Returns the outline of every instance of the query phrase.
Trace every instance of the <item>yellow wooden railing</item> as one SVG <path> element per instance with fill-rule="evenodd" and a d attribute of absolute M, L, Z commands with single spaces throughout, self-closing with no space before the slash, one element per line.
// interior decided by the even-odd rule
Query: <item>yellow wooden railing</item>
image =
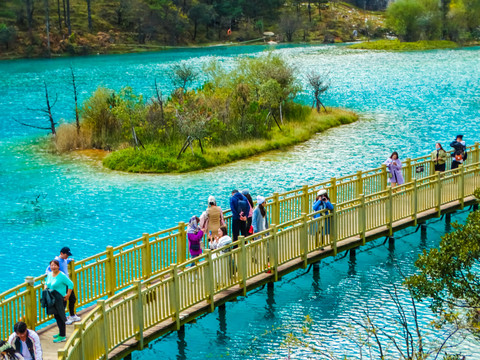
<path fill-rule="evenodd" d="M 329 245 L 335 248 L 336 242 L 349 236 L 387 225 L 407 214 L 413 217 L 419 212 L 456 199 L 461 199 L 473 191 L 470 185 L 479 159 L 479 145 L 477 143 L 468 149 L 469 156 L 462 171 L 447 172 L 442 175 L 434 174 L 430 155 L 411 160 L 407 159 L 402 170 L 407 184 L 393 194 L 387 186 L 387 172 L 384 166 L 331 180 L 281 194 L 275 193 L 267 198 L 266 207 L 270 224 L 279 224 L 259 241 L 240 247 L 241 251 L 255 252 L 260 258 L 256 263 L 238 267 L 242 272 L 233 274 L 222 282 L 222 289 L 247 279 L 246 274 L 250 277 L 265 269 L 265 260 L 270 257 L 273 271 L 285 260 L 301 251 L 304 257 L 307 251 Z M 171 275 L 169 282 L 175 281 L 171 264 L 176 263 L 178 272 L 189 258 L 186 243 L 185 223 L 181 222 L 178 226 L 152 234 L 144 234 L 139 238 L 115 247 L 108 246 L 105 251 L 77 262 L 71 261 L 69 270 L 76 289 L 79 307 L 91 304 L 98 300 L 107 298 L 105 311 L 110 314 L 121 305 L 113 305 L 112 301 L 121 295 L 114 295 L 127 287 L 137 286 L 140 280 L 149 281 L 157 275 Z M 25 320 L 30 328 L 36 328 L 52 319 L 40 306 L 42 283 L 45 275 L 37 277 L 27 277 L 24 282 L 0 295 L 0 338 L 5 339 L 11 333 L 14 323 L 21 319 Z M 335 213 L 313 220 L 305 216 L 310 213 L 318 188 L 326 188 L 335 205 Z M 305 244 L 296 242 L 305 238 L 300 231 L 307 231 L 309 226 L 324 226 L 322 222 L 331 217 L 336 218 L 331 223 L 330 235 L 314 239 L 310 236 Z M 215 269 L 225 269 L 221 274 L 226 274 L 226 264 L 223 255 L 200 266 L 186 274 L 203 269 L 207 273 L 219 274 Z M 156 310 L 159 317 L 170 316 L 171 307 L 184 308 L 176 302 Z M 120 343 L 116 339 L 124 339 L 129 330 L 124 333 L 112 335 L 108 341 L 113 347 Z M 238 264 L 242 255 L 236 249 L 227 256 Z M 204 289 L 204 293 L 195 294 L 200 300 L 205 294 L 212 296 L 208 289 Z M 224 212 L 227 224 L 231 224 L 230 210 Z M 182 270 L 177 277 L 186 276 Z M 171 302 L 171 292 L 166 303 Z M 213 264 L 211 269 L 205 264 Z M 98 315 L 98 308 L 93 312 Z M 81 326 L 88 326 L 86 321 Z"/>

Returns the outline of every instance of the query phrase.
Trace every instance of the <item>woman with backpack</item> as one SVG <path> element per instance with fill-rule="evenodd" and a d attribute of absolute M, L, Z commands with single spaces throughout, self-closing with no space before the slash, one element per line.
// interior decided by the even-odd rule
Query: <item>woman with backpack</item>
<path fill-rule="evenodd" d="M 445 151 L 440 143 L 436 143 L 436 150 L 432 152 L 432 160 L 434 164 L 435 173 L 436 172 L 444 172 L 446 168 L 446 162 L 448 158 L 448 155 L 446 151 Z"/>
<path fill-rule="evenodd" d="M 404 184 L 404 179 L 401 171 L 402 165 L 401 160 L 400 162 L 398 154 L 395 150 L 391 155 L 384 163 L 386 165 L 389 172 L 389 176 L 387 180 L 391 185 L 393 187 Z"/>

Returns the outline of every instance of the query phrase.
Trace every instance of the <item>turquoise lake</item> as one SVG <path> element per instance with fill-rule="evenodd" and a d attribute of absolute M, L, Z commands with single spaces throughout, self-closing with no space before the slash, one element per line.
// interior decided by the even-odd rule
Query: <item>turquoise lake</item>
<path fill-rule="evenodd" d="M 0 62 L 0 220 L 0 292 L 22 282 L 25 276 L 41 274 L 62 246 L 70 246 L 75 257 L 80 259 L 104 250 L 107 245 L 118 245 L 139 236 L 172 226 L 204 210 L 209 195 L 215 195 L 221 206 L 226 208 L 231 190 L 248 188 L 252 194 L 269 194 L 378 166 L 396 149 L 401 159 L 423 155 L 432 151 L 437 140 L 447 147 L 457 133 L 464 134 L 468 146 L 480 140 L 480 48 L 397 53 L 350 50 L 343 45 L 316 46 L 261 46 L 219 47 L 109 56 L 97 56 L 48 60 L 21 60 Z M 168 74 L 169 66 L 183 60 L 199 68 L 213 59 L 219 60 L 228 68 L 233 68 L 237 56 L 260 56 L 267 50 L 273 50 L 295 66 L 305 90 L 297 96 L 300 101 L 311 103 L 304 76 L 311 70 L 329 72 L 331 87 L 324 98 L 326 106 L 339 106 L 355 110 L 362 116 L 359 122 L 330 130 L 286 151 L 273 152 L 206 171 L 176 175 L 142 175 L 111 172 L 97 163 L 74 155 L 60 157 L 39 151 L 38 139 L 48 132 L 19 125 L 13 119 L 45 126 L 42 115 L 26 108 L 44 108 L 44 79 L 53 98 L 58 94 L 53 116 L 57 119 L 72 119 L 74 115 L 69 66 L 74 68 L 82 101 L 100 85 L 117 90 L 127 84 L 147 98 L 153 96 L 154 78 L 159 82 L 164 93 L 171 91 Z M 354 267 L 347 259 L 322 263 L 319 279 L 312 279 L 312 272 L 302 276 L 303 271 L 291 275 L 275 285 L 274 296 L 266 288 L 226 307 L 226 314 L 219 314 L 218 310 L 186 328 L 184 340 L 172 334 L 153 345 L 151 349 L 133 354 L 136 359 L 198 359 L 218 357 L 241 359 L 272 358 L 279 359 L 288 357 L 288 349 L 273 353 L 285 338 L 289 326 L 298 330 L 307 314 L 313 318 L 312 332 L 318 337 L 328 338 L 324 343 L 353 354 L 353 345 L 345 345 L 334 332 L 350 323 L 349 317 L 367 302 L 390 313 L 393 309 L 385 299 L 385 292 L 391 282 L 398 284 L 402 281 L 395 269 L 397 263 L 407 275 L 413 271 L 412 263 L 421 249 L 435 246 L 445 230 L 443 222 L 429 224 L 428 237 L 420 240 L 420 233 L 405 236 L 391 253 L 386 245 L 363 251 Z M 479 358 L 470 342 L 463 347 L 470 355 L 468 359 Z M 294 358 L 308 358 L 300 347 L 293 350 Z M 421 307 L 426 325 L 432 318 L 427 307 Z M 466 217 L 464 212 L 453 217 L 461 221 Z M 225 318 L 226 329 L 218 327 Z"/>

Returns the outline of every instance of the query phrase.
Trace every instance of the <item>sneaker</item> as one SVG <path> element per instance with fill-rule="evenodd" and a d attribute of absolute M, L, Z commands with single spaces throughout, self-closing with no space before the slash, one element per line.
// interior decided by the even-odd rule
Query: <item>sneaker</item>
<path fill-rule="evenodd" d="M 60 334 L 55 334 L 57 335 L 53 335 L 53 339 L 57 339 L 56 338 L 60 337 Z"/>
<path fill-rule="evenodd" d="M 74 322 L 80 321 L 82 319 L 79 316 L 75 315 L 71 316 L 70 316 L 67 318 L 66 325 L 70 325 Z"/>
<path fill-rule="evenodd" d="M 59 336 L 53 340 L 53 343 L 66 342 L 66 337 Z"/>

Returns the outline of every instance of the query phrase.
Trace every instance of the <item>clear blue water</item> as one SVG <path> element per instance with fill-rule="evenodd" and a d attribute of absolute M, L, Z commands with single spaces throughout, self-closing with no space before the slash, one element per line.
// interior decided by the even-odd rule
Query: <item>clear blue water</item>
<path fill-rule="evenodd" d="M 254 195 L 292 189 L 303 185 L 377 166 L 394 150 L 399 151 L 401 158 L 419 156 L 431 151 L 436 140 L 446 145 L 458 133 L 465 133 L 467 144 L 480 140 L 480 48 L 404 53 L 373 52 L 348 50 L 343 46 L 279 46 L 274 50 L 297 68 L 299 80 L 305 85 L 304 77 L 309 71 L 318 70 L 330 73 L 331 87 L 325 97 L 325 104 L 353 109 L 361 114 L 361 120 L 357 123 L 330 130 L 288 151 L 273 152 L 206 171 L 181 175 L 139 175 L 118 173 L 104 169 L 98 164 L 70 156 L 60 157 L 39 152 L 35 144 L 44 131 L 24 127 L 12 121 L 12 117 L 25 122 L 40 120 L 39 114 L 26 109 L 42 107 L 44 103 L 43 80 L 48 82 L 50 94 L 59 93 L 53 116 L 69 120 L 74 117 L 69 72 L 70 64 L 75 68 L 82 101 L 99 85 L 117 89 L 128 84 L 148 98 L 152 96 L 154 77 L 158 78 L 164 93 L 172 89 L 167 77 L 169 65 L 184 60 L 198 67 L 216 57 L 228 68 L 234 67 L 236 56 L 258 56 L 269 48 L 262 46 L 247 46 L 169 51 L 156 53 L 46 60 L 21 60 L 0 62 L 0 242 L 2 248 L 0 255 L 0 292 L 21 282 L 25 276 L 41 274 L 50 259 L 66 244 L 79 259 L 103 250 L 108 245 L 116 245 L 139 236 L 144 232 L 153 232 L 185 220 L 204 209 L 208 195 L 215 195 L 222 206 L 226 206 L 231 188 L 249 188 Z M 348 302 L 347 294 L 333 284 L 327 298 L 331 305 L 314 320 L 327 321 L 332 314 L 346 323 L 346 319 L 333 304 Z M 368 289 L 376 287 L 368 276 L 344 279 L 350 286 Z M 282 321 L 302 321 L 295 316 L 290 316 L 285 303 L 276 298 Z M 245 302 L 247 308 L 265 307 L 265 292 Z M 322 269 L 322 285 L 329 278 L 334 284 L 344 278 L 329 275 L 328 268 Z M 300 313 L 305 293 L 292 302 L 297 308 L 292 314 Z M 227 305 L 227 317 L 238 319 L 238 312 L 228 309 L 239 304 Z M 299 286 L 295 280 L 285 291 L 290 295 Z M 309 101 L 308 90 L 298 95 L 301 101 Z M 396 281 L 394 275 L 386 274 L 383 280 Z M 236 342 L 229 342 L 226 347 L 234 349 Z M 248 344 L 244 342 L 237 345 L 243 350 Z M 177 356 L 174 348 L 167 358 Z M 358 266 L 367 266 L 359 259 Z"/>

